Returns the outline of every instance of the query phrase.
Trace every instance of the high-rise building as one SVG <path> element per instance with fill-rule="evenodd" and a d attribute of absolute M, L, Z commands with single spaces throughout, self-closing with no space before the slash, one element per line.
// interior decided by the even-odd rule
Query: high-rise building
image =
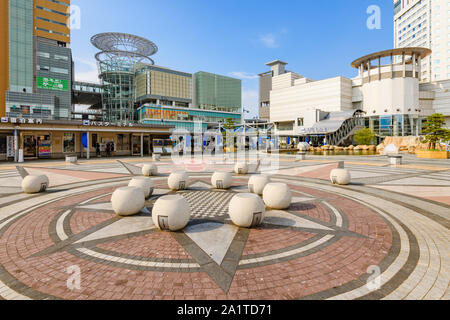
<path fill-rule="evenodd" d="M 199 109 L 240 113 L 242 112 L 242 80 L 201 71 L 194 74 L 194 106 Z"/>
<path fill-rule="evenodd" d="M 450 3 L 446 0 L 394 0 L 394 48 L 413 47 L 423 47 L 433 50 L 432 55 L 422 61 L 421 72 L 421 82 L 437 81 L 450 79 Z"/>
<path fill-rule="evenodd" d="M 71 108 L 72 62 L 70 46 L 70 0 L 1 0 L 0 36 L 0 115 L 23 121 L 27 119 L 69 119 Z"/>

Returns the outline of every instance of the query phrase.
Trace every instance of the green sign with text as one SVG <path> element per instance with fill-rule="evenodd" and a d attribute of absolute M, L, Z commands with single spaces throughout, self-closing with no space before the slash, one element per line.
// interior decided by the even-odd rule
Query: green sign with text
<path fill-rule="evenodd" d="M 37 88 L 42 89 L 52 90 L 61 91 L 67 91 L 69 90 L 68 86 L 68 80 L 63 80 L 45 77 L 37 77 Z"/>

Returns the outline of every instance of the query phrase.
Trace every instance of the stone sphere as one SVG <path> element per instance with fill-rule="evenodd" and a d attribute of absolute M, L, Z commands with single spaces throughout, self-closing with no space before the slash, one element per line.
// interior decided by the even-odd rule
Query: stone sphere
<path fill-rule="evenodd" d="M 266 175 L 253 175 L 249 180 L 248 184 L 248 188 L 250 192 L 258 195 L 262 195 L 264 190 L 264 189 L 269 182 L 270 184 L 270 177 Z"/>
<path fill-rule="evenodd" d="M 243 175 L 247 174 L 249 170 L 248 164 L 243 162 L 241 163 L 237 163 L 235 166 L 235 170 L 234 170 L 236 174 Z"/>
<path fill-rule="evenodd" d="M 265 207 L 264 203 L 258 195 L 249 193 L 243 193 L 237 195 L 233 197 L 229 204 L 229 214 L 230 218 L 235 225 L 241 227 L 245 228 L 249 228 L 259 226 L 263 222 L 265 215 Z"/>
<path fill-rule="evenodd" d="M 334 184 L 343 185 L 347 185 L 349 184 L 351 180 L 351 176 L 349 171 L 346 169 L 333 169 L 330 175 L 331 182 Z"/>
<path fill-rule="evenodd" d="M 152 211 L 152 216 L 153 222 L 158 229 L 162 230 L 173 231 L 177 231 L 181 230 L 186 227 L 190 219 L 191 214 L 191 210 L 189 205 L 187 201 L 184 197 L 177 195 L 170 195 L 159 198 L 154 205 Z"/>
<path fill-rule="evenodd" d="M 137 187 L 141 189 L 144 193 L 146 199 L 150 197 L 153 193 L 154 189 L 154 185 L 151 179 L 147 177 L 135 177 L 130 181 L 128 186 L 133 187 Z"/>
<path fill-rule="evenodd" d="M 266 185 L 263 191 L 263 199 L 267 207 L 278 210 L 288 209 L 292 201 L 292 194 L 290 189 L 287 184 L 281 183 L 270 183 Z"/>
<path fill-rule="evenodd" d="M 173 191 L 184 190 L 188 188 L 189 184 L 189 177 L 187 173 L 183 171 L 178 171 L 180 172 L 174 172 L 169 176 L 168 180 L 168 184 L 169 188 Z"/>
<path fill-rule="evenodd" d="M 142 169 L 142 173 L 143 175 L 148 177 L 149 176 L 154 176 L 158 174 L 158 170 L 157 166 L 153 164 L 148 164 L 150 165 L 144 165 Z"/>
<path fill-rule="evenodd" d="M 309 151 L 311 147 L 310 146 L 309 144 L 305 142 L 300 142 L 302 143 L 299 143 L 298 147 L 299 151 L 304 152 Z"/>
<path fill-rule="evenodd" d="M 21 185 L 24 193 L 31 194 L 43 192 L 45 192 L 49 185 L 49 180 L 47 176 L 45 175 L 27 175 L 23 180 Z"/>
<path fill-rule="evenodd" d="M 391 144 L 387 145 L 384 149 L 385 156 L 386 155 L 394 154 L 395 155 L 399 153 L 399 149 L 393 144 Z"/>
<path fill-rule="evenodd" d="M 135 187 L 124 187 L 115 190 L 113 194 L 111 199 L 112 207 L 114 211 L 117 215 L 124 216 L 131 216 L 137 214 L 141 212 L 145 205 L 145 195 L 141 188 Z"/>
<path fill-rule="evenodd" d="M 216 189 L 228 189 L 231 187 L 233 179 L 231 173 L 227 172 L 215 172 L 212 177 L 211 180 L 211 185 Z"/>

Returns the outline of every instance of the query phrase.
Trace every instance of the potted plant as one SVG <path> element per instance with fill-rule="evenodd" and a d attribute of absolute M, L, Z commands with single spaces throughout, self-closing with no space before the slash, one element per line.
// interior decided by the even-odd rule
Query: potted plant
<path fill-rule="evenodd" d="M 427 143 L 427 150 L 418 150 L 416 153 L 418 158 L 439 159 L 448 159 L 448 153 L 446 149 L 441 147 L 441 142 L 448 142 L 450 139 L 450 130 L 443 127 L 445 123 L 445 119 L 444 115 L 438 113 L 430 116 L 427 120 L 426 124 L 424 125 L 423 132 L 425 136 L 421 143 Z"/>

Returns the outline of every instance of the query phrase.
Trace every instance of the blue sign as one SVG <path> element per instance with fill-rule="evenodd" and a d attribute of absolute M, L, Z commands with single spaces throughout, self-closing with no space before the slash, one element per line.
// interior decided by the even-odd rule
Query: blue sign
<path fill-rule="evenodd" d="M 88 148 L 88 138 L 87 133 L 82 133 L 82 144 L 84 148 Z"/>

